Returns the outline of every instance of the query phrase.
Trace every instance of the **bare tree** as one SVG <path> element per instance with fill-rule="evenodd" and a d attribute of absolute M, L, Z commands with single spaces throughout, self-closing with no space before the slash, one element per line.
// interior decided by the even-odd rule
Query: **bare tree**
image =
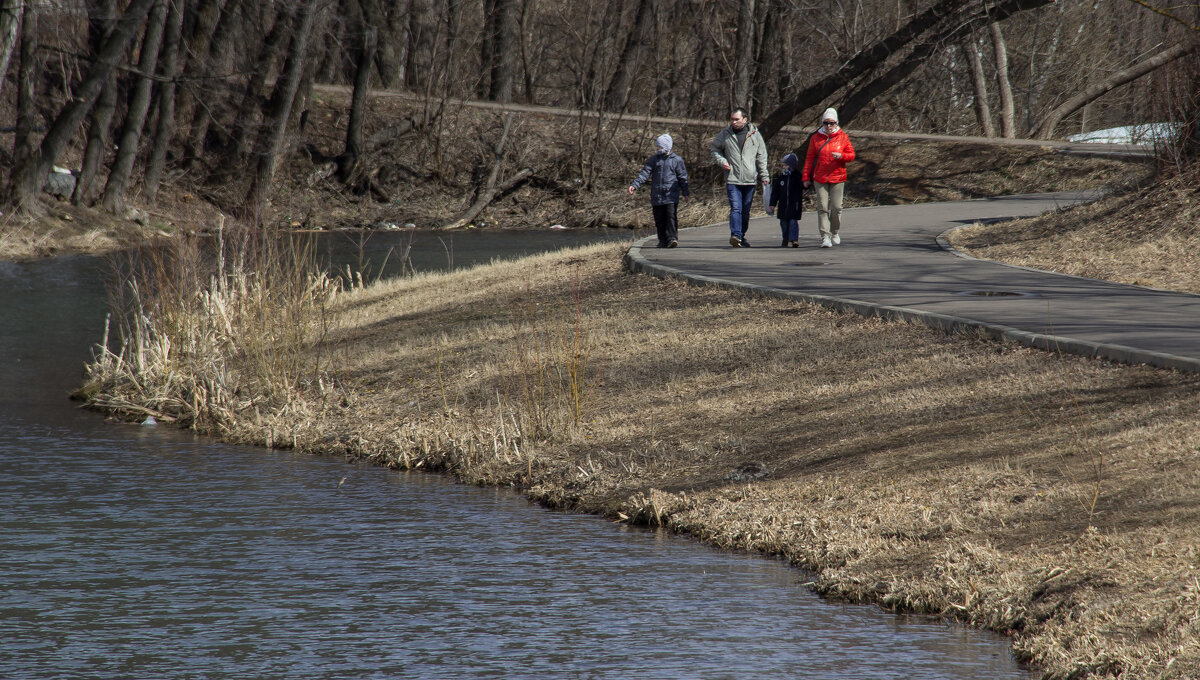
<path fill-rule="evenodd" d="M 10 179 L 9 201 L 24 211 L 38 211 L 37 196 L 44 186 L 52 167 L 68 144 L 99 95 L 101 89 L 145 19 L 153 0 L 131 0 L 125 12 L 95 55 L 95 60 L 80 85 L 73 90 L 75 97 L 62 108 L 47 131 L 36 151 L 16 163 Z"/>
<path fill-rule="evenodd" d="M 1014 103 L 1009 75 L 1007 52 L 1007 47 L 999 21 L 992 21 L 989 26 L 993 44 L 998 92 L 1000 100 L 1001 137 L 1012 139 L 1015 135 L 1014 116 L 1015 118 Z"/>
<path fill-rule="evenodd" d="M 377 41 L 377 31 L 375 26 L 361 23 L 358 28 L 360 34 L 357 64 L 345 145 L 345 149 L 338 159 L 338 178 L 343 182 L 348 181 L 355 170 L 363 150 L 363 124 L 370 83 L 370 76 L 373 66 Z"/>
<path fill-rule="evenodd" d="M 21 14 L 24 8 L 24 0 L 0 0 L 0 92 L 2 92 L 4 81 L 13 51 L 16 47 Z"/>
<path fill-rule="evenodd" d="M 155 203 L 162 176 L 165 169 L 168 147 L 174 134 L 175 126 L 176 82 L 179 72 L 183 11 L 183 0 L 171 0 L 166 22 L 166 32 L 160 61 L 159 76 L 161 80 L 157 100 L 157 121 L 151 150 L 144 176 L 143 195 L 150 204 Z"/>
<path fill-rule="evenodd" d="M 1030 137 L 1041 139 L 1048 139 L 1053 136 L 1055 127 L 1067 116 L 1081 108 L 1088 103 L 1116 88 L 1126 84 L 1149 73 L 1178 58 L 1197 52 L 1200 48 L 1200 41 L 1194 40 L 1189 42 L 1177 44 L 1115 74 L 1109 78 L 1086 89 L 1051 110 L 1036 126 L 1031 132 Z"/>
<path fill-rule="evenodd" d="M 260 222 L 275 170 L 277 158 L 282 146 L 287 119 L 301 79 L 305 54 L 318 0 L 306 0 L 296 11 L 287 58 L 266 111 L 264 126 L 256 144 L 257 167 L 247 194 L 246 209 L 256 222 Z"/>
<path fill-rule="evenodd" d="M 34 3 L 26 3 L 22 9 L 19 38 L 19 49 L 20 65 L 17 77 L 16 112 L 12 158 L 13 167 L 17 168 L 28 162 L 34 156 L 36 148 L 32 134 L 35 126 L 35 103 L 37 96 L 37 77 L 40 72 L 41 60 L 38 50 L 38 11 Z"/>
<path fill-rule="evenodd" d="M 971 75 L 973 92 L 974 107 L 978 124 L 984 135 L 989 138 L 995 136 L 995 131 L 991 118 L 985 74 L 975 38 L 970 37 L 962 43 L 962 50 L 967 60 Z"/>
<path fill-rule="evenodd" d="M 155 0 L 149 15 L 143 40 L 139 53 L 138 69 L 139 75 L 130 96 L 125 119 L 119 139 L 117 155 L 110 170 L 102 199 L 103 207 L 114 214 L 124 209 L 124 194 L 136 160 L 146 116 L 150 105 L 154 73 L 157 67 L 158 58 L 165 26 L 166 0 Z"/>
<path fill-rule="evenodd" d="M 652 45 L 657 5 L 656 0 L 639 0 L 633 30 L 628 36 L 621 52 L 621 57 L 617 63 L 616 71 L 609 83 L 604 98 L 604 108 L 609 111 L 623 111 L 628 102 L 634 79 Z"/>
<path fill-rule="evenodd" d="M 733 61 L 734 69 L 730 93 L 735 106 L 749 106 L 749 98 L 754 59 L 755 39 L 755 0 L 740 0 L 738 6 L 738 18 L 736 31 L 735 52 Z"/>
<path fill-rule="evenodd" d="M 897 83 L 918 67 L 929 54 L 943 41 L 952 40 L 985 22 L 1001 20 L 1014 14 L 1051 4 L 1054 0 L 998 0 L 981 8 L 972 4 L 965 10 L 959 0 L 941 0 L 904 23 L 898 30 L 860 51 L 835 71 L 783 103 L 765 117 L 759 129 L 766 139 L 771 139 L 781 128 L 802 111 L 819 104 L 858 78 L 881 65 L 900 50 L 920 40 L 913 53 L 882 75 L 859 87 L 842 109 L 850 108 L 856 111 Z"/>
<path fill-rule="evenodd" d="M 93 186 L 104 160 L 109 152 L 112 120 L 116 110 L 117 90 L 115 76 L 110 76 L 89 116 L 87 140 L 79 175 L 71 199 L 74 205 L 90 204 L 94 197 Z M 89 43 L 93 51 L 97 50 L 110 29 L 117 19 L 117 0 L 104 0 L 89 5 Z"/>

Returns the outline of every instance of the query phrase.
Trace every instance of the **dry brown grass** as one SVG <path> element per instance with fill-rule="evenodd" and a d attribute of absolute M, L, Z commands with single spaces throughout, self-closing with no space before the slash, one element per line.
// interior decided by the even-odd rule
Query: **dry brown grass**
<path fill-rule="evenodd" d="M 814 573 L 813 587 L 830 596 L 952 616 L 1011 636 L 1016 653 L 1048 677 L 1192 678 L 1200 667 L 1200 455 L 1200 378 L 1170 372 L 1053 355 L 964 334 L 949 336 L 917 326 L 857 318 L 811 306 L 627 274 L 620 265 L 620 248 L 602 245 L 452 273 L 388 282 L 341 295 L 332 310 L 327 340 L 315 347 L 333 362 L 322 382 L 298 385 L 287 410 L 229 412 L 218 428 L 235 441 L 288 443 L 304 450 L 369 459 L 385 465 L 446 470 L 471 483 L 513 485 L 546 504 L 670 527 L 723 547 L 781 555 Z M 541 373 L 561 376 L 582 357 L 580 419 L 571 403 L 523 390 Z"/>
<path fill-rule="evenodd" d="M 1092 204 L 1073 208 L 1039 218 L 986 226 L 977 225 L 953 232 L 950 243 L 975 257 L 1070 274 L 1165 289 L 1200 293 L 1200 173 L 1194 172 L 1160 181 L 1148 187 L 1114 196 Z"/>

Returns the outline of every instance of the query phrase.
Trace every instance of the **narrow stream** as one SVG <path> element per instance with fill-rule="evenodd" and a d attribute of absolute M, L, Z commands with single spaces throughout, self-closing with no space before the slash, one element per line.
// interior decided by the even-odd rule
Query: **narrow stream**
<path fill-rule="evenodd" d="M 803 575 L 778 561 L 716 551 L 681 538 L 535 507 L 508 490 L 466 487 L 436 475 L 410 474 L 288 452 L 229 446 L 170 428 L 112 424 L 66 400 L 104 323 L 103 262 L 89 257 L 27 264 L 0 263 L 0 631 L 0 678 L 732 678 L 1030 678 L 1014 662 L 1003 638 L 921 617 L 892 616 L 875 608 L 824 602 L 798 585 Z M 558 234 L 507 234 L 516 252 L 554 247 Z M 475 255 L 459 241 L 455 266 L 507 252 L 497 240 Z"/>

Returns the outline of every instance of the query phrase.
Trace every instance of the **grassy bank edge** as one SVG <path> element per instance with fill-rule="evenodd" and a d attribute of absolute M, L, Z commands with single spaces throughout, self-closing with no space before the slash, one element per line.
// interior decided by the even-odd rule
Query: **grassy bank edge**
<path fill-rule="evenodd" d="M 859 319 L 806 305 L 749 295 L 744 305 L 726 305 L 728 292 L 615 272 L 621 252 L 610 245 L 576 249 L 453 274 L 421 277 L 350 291 L 328 305 L 324 340 L 310 347 L 330 359 L 328 383 L 314 373 L 282 392 L 251 391 L 245 381 L 238 385 L 239 399 L 216 400 L 223 409 L 190 420 L 198 429 L 232 441 L 363 459 L 391 467 L 445 471 L 470 484 L 512 486 L 541 504 L 659 526 L 723 547 L 781 556 L 817 575 L 809 585 L 826 596 L 942 615 L 1009 634 L 1020 659 L 1041 665 L 1046 677 L 1139 676 L 1168 664 L 1161 651 L 1138 649 L 1135 642 L 1106 640 L 1087 626 L 1061 630 L 1080 605 L 1072 588 L 1030 602 L 1031 593 L 1071 571 L 1057 562 L 1023 565 L 1009 583 L 962 569 L 929 572 L 929 555 L 916 554 L 906 567 L 890 546 L 870 565 L 879 537 L 857 540 L 854 526 L 839 540 L 839 512 L 812 512 L 821 500 L 855 495 L 855 479 L 820 471 L 784 476 L 780 471 L 803 463 L 803 451 L 772 459 L 767 448 L 797 444 L 725 420 L 709 421 L 711 432 L 689 426 L 656 433 L 639 391 L 648 381 L 700 395 L 729 381 L 758 384 L 750 392 L 764 391 L 781 375 L 754 376 L 702 347 L 735 341 L 723 328 L 757 322 L 755 313 L 782 315 L 790 332 L 841 335 L 854 346 L 833 351 L 838 364 L 853 372 L 855 349 L 895 352 L 914 344 L 937 363 L 971 351 L 1032 367 L 1030 379 L 1056 360 L 1042 353 L 1001 348 L 971 332 L 950 337 L 909 324 Z M 1006 499 L 1034 496 L 1069 506 L 1088 489 L 1086 455 L 1080 456 L 1080 483 L 1072 485 L 1064 474 L 1025 476 L 1021 466 L 1045 467 L 1045 459 L 1010 451 L 1002 462 L 955 474 L 1003 482 Z M 694 335 L 687 373 L 655 374 L 619 351 L 621 344 L 642 345 L 648 332 L 675 340 Z M 1195 383 L 1165 372 L 1069 359 L 1064 363 L 1085 380 L 1132 380 L 1169 386 L 1186 401 Z M 1066 541 L 1054 540 L 1057 551 L 1091 556 L 1111 550 L 1116 537 L 1077 516 Z M 1000 559 L 991 538 L 963 530 L 958 547 L 948 546 L 955 559 Z M 811 388 L 854 393 L 865 381 L 833 371 L 797 375 Z M 923 530 L 893 516 L 885 540 L 923 554 Z M 948 507 L 931 497 L 902 503 L 928 524 Z M 128 401 L 127 418 L 168 411 L 163 404 Z M 866 483 L 857 495 L 895 500 L 895 490 Z M 785 500 L 795 492 L 817 499 L 798 511 Z M 850 525 L 869 516 L 856 504 L 848 510 Z M 668 402 L 653 408 L 687 418 Z M 761 401 L 786 405 L 793 392 Z M 1008 385 L 1010 368 L 991 366 Z M 483 337 L 496 346 L 489 352 L 475 347 Z M 579 391 L 591 420 L 579 417 Z M 973 478 L 966 483 L 985 493 L 986 484 Z M 586 349 L 569 343 L 590 334 Z M 824 445 L 836 444 L 836 427 Z M 215 384 L 208 375 L 195 383 Z M 781 349 L 774 339 L 765 350 Z"/>

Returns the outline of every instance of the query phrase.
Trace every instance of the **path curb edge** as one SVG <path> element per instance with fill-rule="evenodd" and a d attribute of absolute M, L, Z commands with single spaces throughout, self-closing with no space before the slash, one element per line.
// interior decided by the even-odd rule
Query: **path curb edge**
<path fill-rule="evenodd" d="M 665 278 L 679 278 L 695 285 L 709 285 L 818 304 L 834 310 L 854 313 L 864 317 L 914 322 L 948 332 L 956 332 L 968 329 L 981 330 L 990 337 L 1047 351 L 1064 353 L 1134 365 L 1142 364 L 1189 373 L 1200 373 L 1200 359 L 1139 349 L 1122 345 L 1099 343 L 1067 337 L 1036 333 L 998 324 L 992 324 L 960 317 L 851 299 L 791 291 L 715 277 L 693 274 L 680 269 L 648 261 L 641 253 L 642 245 L 657 237 L 650 236 L 634 242 L 623 259 L 630 272 Z"/>

